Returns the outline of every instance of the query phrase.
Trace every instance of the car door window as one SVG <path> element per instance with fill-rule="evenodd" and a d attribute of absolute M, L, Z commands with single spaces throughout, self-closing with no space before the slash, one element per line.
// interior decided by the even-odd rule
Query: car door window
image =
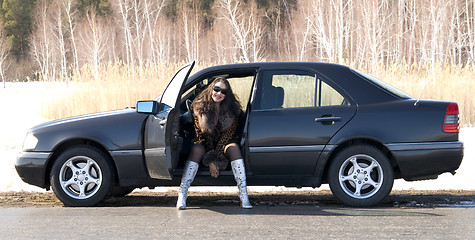
<path fill-rule="evenodd" d="M 272 82 L 270 86 L 263 88 L 263 100 L 264 106 L 267 106 L 271 108 L 289 108 L 310 107 L 314 107 L 315 89 L 315 76 L 310 75 L 290 74 L 274 74 L 272 77 Z"/>
<path fill-rule="evenodd" d="M 164 106 L 167 106 L 172 108 L 176 105 L 179 94 L 182 89 L 183 85 L 190 73 L 190 72 L 194 65 L 194 62 L 191 63 L 184 66 L 177 72 L 173 78 L 168 84 L 163 93 L 161 97 L 160 102 L 164 104 Z"/>
<path fill-rule="evenodd" d="M 231 77 L 227 78 L 228 81 L 231 86 L 232 89 L 234 94 L 241 104 L 241 105 L 243 109 L 241 110 L 245 111 L 246 105 L 248 103 L 251 92 L 252 87 L 254 78 L 254 76 L 247 76 L 243 77 Z"/>
<path fill-rule="evenodd" d="M 317 82 L 318 85 L 317 90 L 317 98 L 318 100 L 316 106 L 330 106 L 343 105 L 347 105 L 347 102 L 346 102 L 344 97 L 337 91 L 326 83 L 325 82 L 318 79 Z"/>
<path fill-rule="evenodd" d="M 263 73 L 262 81 L 261 102 L 260 109 L 298 108 L 325 106 L 331 106 L 347 104 L 344 97 L 337 91 L 314 74 L 302 71 L 268 71 Z"/>

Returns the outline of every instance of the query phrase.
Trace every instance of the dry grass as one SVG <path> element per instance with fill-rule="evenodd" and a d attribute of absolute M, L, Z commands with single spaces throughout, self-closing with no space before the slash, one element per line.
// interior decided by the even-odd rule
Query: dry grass
<path fill-rule="evenodd" d="M 103 111 L 119 109 L 126 107 L 135 106 L 137 100 L 155 99 L 161 92 L 173 75 L 184 63 L 163 65 L 153 65 L 142 67 L 130 67 L 119 64 L 112 64 L 101 67 L 99 76 L 94 78 L 93 70 L 85 65 L 81 70 L 81 76 L 74 76 L 67 86 L 57 95 L 48 97 L 43 103 L 42 116 L 49 119 L 55 119 Z M 362 70 L 407 93 L 413 97 L 418 98 L 425 84 L 429 82 L 422 96 L 423 99 L 428 99 L 454 101 L 458 102 L 461 113 L 461 122 L 463 126 L 472 126 L 475 122 L 475 100 L 472 93 L 475 85 L 475 69 L 471 67 L 445 66 L 439 65 L 435 68 L 416 66 L 406 66 L 399 64 L 376 70 Z M 199 70 L 210 65 L 196 66 L 194 71 Z M 232 86 L 235 92 L 239 91 L 238 86 Z"/>
<path fill-rule="evenodd" d="M 81 70 L 81 76 L 74 76 L 65 90 L 66 94 L 58 94 L 55 99 L 43 103 L 42 116 L 49 119 L 56 119 L 85 114 L 118 109 L 135 106 L 137 100 L 147 100 L 154 99 L 160 95 L 167 83 L 173 76 L 176 71 L 181 67 L 182 63 L 177 64 L 148 66 L 141 68 L 137 67 L 133 68 L 118 64 L 112 64 L 101 67 L 99 76 L 95 79 L 93 70 L 85 65 Z"/>
<path fill-rule="evenodd" d="M 415 98 L 419 97 L 426 84 L 427 84 L 421 98 L 426 99 L 453 101 L 457 102 L 459 106 L 461 122 L 462 126 L 472 126 L 475 122 L 475 98 L 473 98 L 473 91 L 475 87 L 475 69 L 471 67 L 444 66 L 438 65 L 434 68 L 413 66 L 411 67 L 401 67 L 394 65 L 385 70 L 371 74 L 399 89 Z"/>

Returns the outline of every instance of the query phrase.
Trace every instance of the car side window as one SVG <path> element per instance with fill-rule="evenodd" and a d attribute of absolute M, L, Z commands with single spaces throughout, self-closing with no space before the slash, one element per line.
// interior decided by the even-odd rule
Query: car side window
<path fill-rule="evenodd" d="M 343 105 L 347 105 L 347 101 L 345 101 L 345 99 L 340 93 L 323 81 L 319 80 L 318 79 L 317 93 L 317 97 L 318 101 L 316 105 L 317 106 L 330 106 Z"/>
<path fill-rule="evenodd" d="M 337 91 L 329 85 L 320 79 L 317 75 L 303 71 L 288 71 L 282 70 L 280 71 L 267 71 L 263 73 L 262 80 L 261 102 L 260 109 L 298 108 L 322 106 L 330 106 L 346 104 L 344 97 Z"/>
<path fill-rule="evenodd" d="M 231 77 L 227 79 L 229 83 L 230 84 L 234 94 L 241 104 L 241 105 L 243 109 L 241 110 L 245 111 L 246 106 L 249 100 L 251 92 L 254 79 L 254 76 L 247 76 L 243 77 Z"/>

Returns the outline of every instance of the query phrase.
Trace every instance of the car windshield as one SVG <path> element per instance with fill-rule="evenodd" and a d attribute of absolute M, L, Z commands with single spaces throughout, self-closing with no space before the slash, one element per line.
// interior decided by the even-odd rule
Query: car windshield
<path fill-rule="evenodd" d="M 412 97 L 405 93 L 393 87 L 388 84 L 381 81 L 369 75 L 354 69 L 351 69 L 352 72 L 374 84 L 391 93 L 401 98 L 403 98 L 407 99 L 412 98 Z"/>

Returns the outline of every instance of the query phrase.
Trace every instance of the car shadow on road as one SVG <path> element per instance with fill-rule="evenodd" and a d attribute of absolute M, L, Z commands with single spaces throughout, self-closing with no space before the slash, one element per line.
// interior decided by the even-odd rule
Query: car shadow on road
<path fill-rule="evenodd" d="M 249 198 L 253 206 L 259 207 L 286 206 L 296 206 L 303 205 L 310 206 L 331 205 L 336 205 L 343 206 L 330 194 L 318 194 L 314 195 L 289 193 L 290 194 L 275 194 L 259 193 L 250 196 Z M 122 207 L 159 206 L 163 207 L 170 206 L 175 206 L 177 198 L 177 194 L 171 193 L 166 195 L 143 192 L 141 192 L 128 195 L 124 197 L 110 198 L 99 205 L 102 207 Z M 192 193 L 188 196 L 187 205 L 191 207 L 196 206 L 205 206 L 209 207 L 216 206 L 220 207 L 235 206 L 239 206 L 239 199 L 237 194 L 229 193 Z"/>
<path fill-rule="evenodd" d="M 228 196 L 211 197 L 200 196 L 190 197 L 187 203 L 187 209 L 179 212 L 182 215 L 198 211 L 210 211 L 227 215 L 283 215 L 316 216 L 430 216 L 440 216 L 436 214 L 426 213 L 416 210 L 408 211 L 399 211 L 400 207 L 395 207 L 387 203 L 383 203 L 371 208 L 358 208 L 348 207 L 337 202 L 331 195 L 322 197 L 303 200 L 295 199 L 295 195 L 287 196 L 280 195 L 280 196 L 262 195 L 257 198 L 250 198 L 253 208 L 251 209 L 242 209 L 237 199 L 230 199 L 235 196 Z M 101 204 L 100 207 L 164 207 L 175 208 L 176 197 L 169 196 L 165 197 L 149 196 L 128 196 L 124 197 L 110 199 Z M 273 198 L 273 200 L 265 200 L 269 198 Z"/>
<path fill-rule="evenodd" d="M 292 191 L 280 192 L 251 192 L 249 197 L 254 208 L 250 211 L 242 210 L 239 205 L 239 200 L 236 193 L 208 192 L 190 192 L 187 203 L 189 209 L 205 209 L 232 214 L 293 214 L 297 215 L 320 214 L 342 214 L 337 209 L 356 209 L 343 205 L 337 201 L 330 191 L 316 191 L 298 192 Z M 375 210 L 400 209 L 443 208 L 452 208 L 456 207 L 469 208 L 475 208 L 475 191 L 463 191 L 445 190 L 443 191 L 393 191 L 382 203 L 370 208 L 370 213 L 357 207 L 360 211 L 347 212 L 344 214 L 377 214 Z M 136 191 L 123 197 L 110 198 L 96 206 L 98 207 L 164 207 L 175 208 L 177 197 L 177 191 L 161 192 Z M 0 207 L 54 207 L 63 205 L 51 191 L 46 193 L 34 192 L 0 192 Z"/>
<path fill-rule="evenodd" d="M 258 194 L 249 196 L 254 209 L 240 209 L 238 197 L 233 194 L 218 194 L 211 196 L 196 196 L 190 195 L 187 202 L 188 209 L 185 212 L 197 210 L 207 210 L 229 215 L 239 214 L 244 215 L 308 215 L 339 216 L 343 215 L 352 216 L 437 216 L 439 215 L 420 211 L 422 208 L 449 207 L 462 207 L 471 208 L 475 207 L 475 195 L 471 192 L 464 194 L 428 194 L 415 193 L 409 194 L 405 191 L 403 194 L 397 193 L 389 195 L 383 202 L 373 207 L 367 208 L 357 208 L 345 206 L 336 200 L 333 195 L 329 193 L 312 195 L 291 193 L 287 194 Z M 139 195 L 135 194 L 117 198 L 111 198 L 99 205 L 102 207 L 175 207 L 177 197 L 173 193 L 167 196 Z M 404 208 L 404 212 L 399 210 Z"/>
<path fill-rule="evenodd" d="M 197 209 L 203 210 L 203 209 L 227 215 L 257 215 L 261 216 L 278 215 L 283 215 L 290 216 L 288 215 L 303 216 L 405 216 L 409 217 L 414 216 L 443 216 L 438 214 L 424 212 L 419 209 L 405 210 L 401 211 L 401 209 L 383 207 L 365 208 L 357 208 L 341 206 L 327 206 L 323 207 L 304 205 L 300 205 L 296 206 L 275 206 L 271 207 L 263 206 L 256 206 L 252 209 L 241 209 L 238 205 L 234 208 L 227 207 L 207 206 L 191 208 L 185 211 Z"/>

